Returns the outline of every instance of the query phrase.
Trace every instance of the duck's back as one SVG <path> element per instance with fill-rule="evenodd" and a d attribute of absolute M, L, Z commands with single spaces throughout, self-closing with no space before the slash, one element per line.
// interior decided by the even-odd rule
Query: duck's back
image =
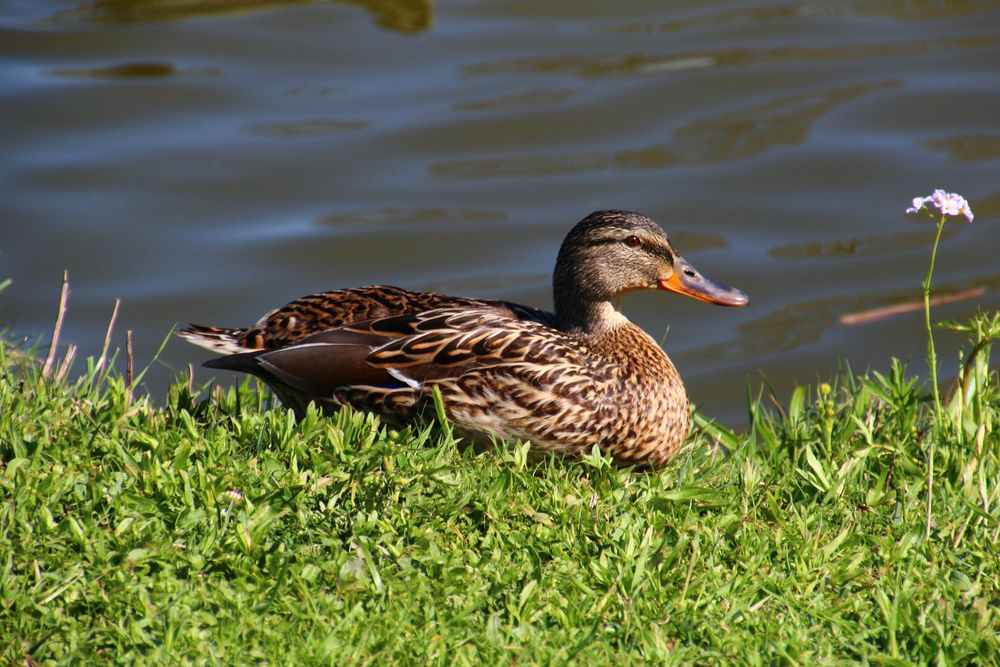
<path fill-rule="evenodd" d="M 361 322 L 400 315 L 408 315 L 441 308 L 496 308 L 508 311 L 518 319 L 536 321 L 550 327 L 555 326 L 555 316 L 551 312 L 500 300 L 457 297 L 429 292 L 418 292 L 387 285 L 378 285 L 334 290 L 300 297 L 262 316 L 254 325 L 244 328 L 233 328 L 193 324 L 178 331 L 178 335 L 197 345 L 221 354 L 235 354 L 258 350 L 276 350 L 296 344 L 308 337 L 329 330 Z"/>

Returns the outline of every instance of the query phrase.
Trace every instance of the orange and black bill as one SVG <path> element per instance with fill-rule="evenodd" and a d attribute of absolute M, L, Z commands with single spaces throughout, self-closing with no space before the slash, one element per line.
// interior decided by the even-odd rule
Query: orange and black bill
<path fill-rule="evenodd" d="M 678 256 L 674 263 L 674 271 L 670 277 L 659 281 L 660 289 L 671 291 L 713 304 L 728 306 L 747 306 L 751 303 L 749 297 L 742 291 L 711 280 L 705 277 L 696 270 L 685 260 Z"/>

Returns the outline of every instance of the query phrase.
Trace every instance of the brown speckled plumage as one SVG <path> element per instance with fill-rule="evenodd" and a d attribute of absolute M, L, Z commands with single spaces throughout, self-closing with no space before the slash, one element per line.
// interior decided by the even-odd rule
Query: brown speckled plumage
<path fill-rule="evenodd" d="M 748 305 L 745 294 L 704 279 L 674 250 L 660 228 L 648 218 L 630 212 L 604 211 L 592 214 L 576 225 L 562 244 L 554 277 L 555 314 L 502 301 L 459 298 L 382 286 L 340 290 L 303 297 L 269 314 L 249 329 L 227 329 L 194 325 L 179 332 L 182 338 L 227 355 L 207 362 L 207 366 L 247 372 L 263 377 L 285 404 L 301 415 L 310 401 L 327 410 L 346 404 L 374 412 L 393 422 L 404 422 L 428 406 L 433 386 L 439 388 L 449 419 L 465 433 L 475 436 L 517 437 L 543 450 L 580 455 L 596 444 L 622 464 L 662 465 L 678 451 L 689 429 L 689 403 L 679 373 L 657 343 L 617 311 L 620 296 L 635 289 L 667 289 L 722 305 Z"/>
<path fill-rule="evenodd" d="M 443 307 L 461 307 L 476 308 L 484 305 L 508 309 L 519 316 L 534 319 L 554 326 L 555 318 L 553 314 L 533 308 L 496 300 L 481 300 L 447 296 L 429 292 L 416 292 L 392 286 L 369 286 L 337 290 L 304 296 L 266 314 L 250 328 L 232 328 L 192 325 L 178 333 L 201 347 L 228 354 L 258 350 L 273 350 L 289 346 L 313 334 L 354 323 L 397 315 L 410 314 Z"/>

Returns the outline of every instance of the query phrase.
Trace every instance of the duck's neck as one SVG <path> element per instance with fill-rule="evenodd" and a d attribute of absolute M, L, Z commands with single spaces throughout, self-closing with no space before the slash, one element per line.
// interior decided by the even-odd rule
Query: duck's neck
<path fill-rule="evenodd" d="M 619 311 L 620 295 L 609 291 L 606 286 L 607 281 L 593 268 L 592 264 L 572 255 L 565 245 L 560 251 L 553 277 L 553 299 L 558 328 L 563 332 L 589 336 L 595 336 L 612 331 L 629 322 Z"/>
<path fill-rule="evenodd" d="M 567 333 L 595 336 L 608 333 L 630 322 L 619 310 L 619 303 L 606 300 L 590 300 L 583 298 L 572 298 L 564 293 L 560 299 L 560 294 L 556 291 L 555 310 L 558 328 Z"/>

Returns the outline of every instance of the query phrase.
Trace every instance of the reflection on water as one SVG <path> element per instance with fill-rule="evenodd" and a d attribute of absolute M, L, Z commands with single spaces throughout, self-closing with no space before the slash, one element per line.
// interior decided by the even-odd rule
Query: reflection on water
<path fill-rule="evenodd" d="M 168 63 L 150 62 L 133 62 L 99 68 L 77 69 L 66 69 L 56 70 L 51 73 L 56 76 L 92 78 L 119 78 L 123 79 L 136 78 L 155 78 L 171 76 L 179 71 L 172 65 Z"/>
<path fill-rule="evenodd" d="M 416 33 L 431 29 L 433 10 L 433 0 L 338 0 L 345 3 L 363 7 L 373 14 L 378 25 L 383 28 L 404 33 Z"/>
<path fill-rule="evenodd" d="M 462 111 L 500 111 L 509 110 L 516 111 L 531 107 L 552 105 L 567 101 L 576 95 L 577 91 L 570 89 L 553 90 L 549 89 L 533 89 L 494 97 L 461 102 L 456 105 L 456 109 Z"/>
<path fill-rule="evenodd" d="M 680 253 L 685 254 L 697 253 L 704 250 L 726 248 L 729 244 L 725 237 L 716 234 L 693 232 L 695 231 L 679 231 L 670 233 L 669 237 Z"/>
<path fill-rule="evenodd" d="M 187 19 L 227 13 L 236 13 L 286 5 L 302 4 L 311 0 L 97 0 L 97 2 L 81 7 L 78 12 L 98 20 L 120 23 L 132 23 Z M 414 33 L 424 31 L 431 27 L 433 0 L 334 0 L 341 3 L 363 7 L 373 15 L 377 24 L 384 28 L 404 33 Z"/>
<path fill-rule="evenodd" d="M 840 88 L 780 97 L 733 113 L 696 122 L 678 129 L 667 148 L 679 157 L 684 163 L 701 164 L 747 158 L 781 147 L 798 145 L 805 140 L 816 121 L 836 108 L 851 102 L 864 95 L 895 85 L 890 83 L 853 85 Z"/>
<path fill-rule="evenodd" d="M 765 356 L 776 352 L 789 353 L 816 343 L 839 326 L 842 315 L 861 313 L 882 307 L 913 303 L 918 306 L 912 311 L 921 314 L 923 306 L 918 288 L 891 292 L 870 291 L 824 299 L 818 299 L 786 305 L 739 325 L 737 337 L 720 343 L 685 350 L 684 358 L 688 362 L 706 363 L 714 359 L 729 359 L 734 361 L 751 357 Z M 948 295 L 971 291 L 995 291 L 1000 285 L 1000 273 L 962 285 L 949 284 L 936 286 L 935 294 Z M 914 315 L 903 319 L 919 330 L 922 325 Z"/>
<path fill-rule="evenodd" d="M 848 257 L 863 257 L 888 255 L 926 248 L 932 244 L 935 236 L 935 229 L 927 231 L 878 236 L 869 236 L 847 239 L 824 243 L 814 242 L 783 245 L 771 248 L 768 252 L 770 256 L 781 259 L 834 259 Z M 945 241 L 960 233 L 960 227 L 948 226 L 942 231 L 941 238 Z"/>
<path fill-rule="evenodd" d="M 742 68 L 779 61 L 785 63 L 810 63 L 818 65 L 830 61 L 859 61 L 888 59 L 925 53 L 929 48 L 940 51 L 969 51 L 997 45 L 1000 40 L 996 35 L 973 38 L 938 37 L 931 41 L 888 42 L 847 46 L 766 48 L 755 50 L 738 50 L 728 49 L 709 52 L 699 51 L 680 54 L 658 55 L 640 53 L 603 58 L 582 56 L 518 58 L 473 64 L 465 69 L 466 74 L 473 77 L 509 75 L 530 76 L 542 76 L 556 74 L 582 79 L 613 78 L 636 75 L 656 76 L 706 68 Z"/>
<path fill-rule="evenodd" d="M 441 208 L 407 209 L 403 208 L 382 208 L 342 212 L 326 215 L 317 222 L 336 228 L 337 232 L 370 233 L 384 232 L 404 228 L 412 230 L 429 226 L 446 228 L 452 225 L 471 225 L 488 222 L 495 223 L 506 219 L 506 214 L 500 211 L 472 210 L 453 210 Z"/>
<path fill-rule="evenodd" d="M 1000 189 L 990 192 L 988 191 L 977 201 L 975 211 L 977 218 L 988 219 L 994 219 L 1000 216 Z"/>
<path fill-rule="evenodd" d="M 99 0 L 82 6 L 73 12 L 96 20 L 118 23 L 137 23 L 186 19 L 210 16 L 219 14 L 245 12 L 270 7 L 303 3 L 311 0 Z"/>
<path fill-rule="evenodd" d="M 660 169 L 682 164 L 697 165 L 748 158 L 777 148 L 802 143 L 817 120 L 837 107 L 872 92 L 894 87 L 896 83 L 855 85 L 843 88 L 781 97 L 729 113 L 707 118 L 679 127 L 666 142 L 648 147 L 605 154 L 584 153 L 549 156 L 517 157 L 481 160 L 477 159 L 433 164 L 430 168 L 435 175 L 446 178 L 475 179 L 570 174 L 623 169 Z"/>
<path fill-rule="evenodd" d="M 817 342 L 837 322 L 839 313 L 856 310 L 871 302 L 873 296 L 849 295 L 785 305 L 739 325 L 739 337 L 719 343 L 688 350 L 685 355 L 688 364 L 692 361 L 704 363 L 711 359 L 724 358 L 735 360 L 751 356 L 765 355 L 776 350 L 787 352 Z"/>
<path fill-rule="evenodd" d="M 249 132 L 281 139 L 292 139 L 305 138 L 343 132 L 357 131 L 367 127 L 369 123 L 359 120 L 310 119 L 308 120 L 282 123 L 276 122 L 252 123 L 245 126 L 245 130 Z"/>
<path fill-rule="evenodd" d="M 924 145 L 930 148 L 945 151 L 953 162 L 971 162 L 1000 159 L 1000 135 L 975 134 L 977 135 L 962 135 L 946 138 L 926 141 Z"/>

